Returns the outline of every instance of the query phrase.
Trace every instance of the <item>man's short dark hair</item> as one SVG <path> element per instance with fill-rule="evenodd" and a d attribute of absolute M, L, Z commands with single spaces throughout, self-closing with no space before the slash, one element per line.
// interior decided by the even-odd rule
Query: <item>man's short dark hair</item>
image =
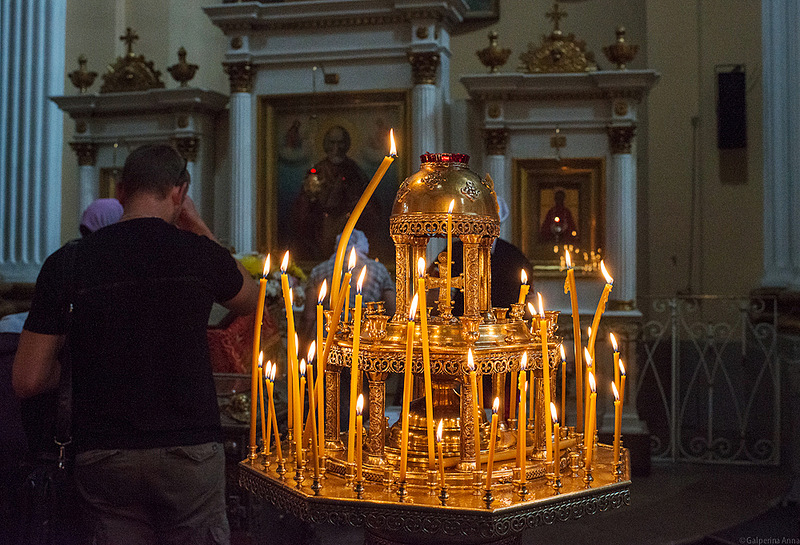
<path fill-rule="evenodd" d="M 173 146 L 166 144 L 152 144 L 142 146 L 136 149 L 127 157 L 122 171 L 120 183 L 122 188 L 129 196 L 141 192 L 147 192 L 166 197 L 172 188 L 189 182 L 190 178 L 186 166 L 187 162 Z"/>

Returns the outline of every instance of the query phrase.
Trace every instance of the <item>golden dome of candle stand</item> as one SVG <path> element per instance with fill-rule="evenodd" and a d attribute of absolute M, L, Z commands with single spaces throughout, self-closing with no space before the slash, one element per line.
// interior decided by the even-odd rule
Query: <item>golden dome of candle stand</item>
<path fill-rule="evenodd" d="M 550 392 L 556 393 L 559 339 L 556 335 L 557 312 L 545 312 L 548 343 L 543 348 L 537 319 L 525 320 L 523 304 L 513 304 L 509 310 L 491 307 L 491 246 L 500 233 L 497 202 L 491 177 L 481 178 L 467 168 L 468 157 L 460 154 L 425 154 L 420 171 L 406 179 L 399 188 L 389 223 L 396 250 L 396 314 L 390 319 L 379 302 L 366 304 L 359 338 L 358 379 L 366 378 L 368 425 L 362 457 L 363 479 L 355 482 L 353 464 L 347 464 L 347 430 L 339 430 L 341 407 L 341 370 L 351 368 L 354 326 L 352 319 L 331 331 L 328 314 L 328 335 L 335 335 L 325 368 L 325 474 L 320 487 L 312 487 L 311 463 L 305 463 L 306 481 L 292 479 L 298 473 L 292 453 L 284 467 L 263 458 L 240 462 L 240 483 L 247 489 L 307 522 L 365 527 L 368 543 L 421 543 L 427 541 L 469 543 L 517 543 L 524 529 L 628 505 L 630 470 L 626 451 L 622 449 L 621 463 L 614 464 L 611 446 L 596 445 L 592 470 L 583 469 L 584 448 L 582 435 L 570 428 L 562 430 L 557 467 L 546 459 L 545 419 L 543 349 L 548 353 Z M 447 237 L 449 223 L 451 235 L 462 240 L 464 272 L 449 283 L 464 293 L 463 316 L 452 316 L 446 279 L 425 271 L 423 275 L 426 292 L 439 293 L 433 308 L 424 303 L 416 314 L 411 365 L 415 391 L 409 412 L 408 465 L 405 482 L 399 482 L 400 421 L 389 429 L 386 417 L 386 380 L 391 373 L 405 373 L 407 329 L 412 294 L 418 291 L 417 259 L 425 256 L 432 237 Z M 471 348 L 479 377 L 490 375 L 492 387 L 486 398 L 500 398 L 499 422 L 490 489 L 486 489 L 486 466 L 491 429 L 487 422 L 480 423 L 481 466 L 476 468 L 473 408 L 467 353 Z M 527 354 L 535 396 L 526 427 L 526 478 L 524 484 L 516 461 L 518 425 L 510 416 L 506 380 L 516 380 L 523 354 Z M 433 421 L 444 420 L 443 451 L 446 490 L 442 490 L 435 467 L 429 466 L 426 396 L 432 400 Z M 430 356 L 431 391 L 425 392 L 420 312 L 425 312 Z M 288 442 L 283 452 L 294 453 Z"/>

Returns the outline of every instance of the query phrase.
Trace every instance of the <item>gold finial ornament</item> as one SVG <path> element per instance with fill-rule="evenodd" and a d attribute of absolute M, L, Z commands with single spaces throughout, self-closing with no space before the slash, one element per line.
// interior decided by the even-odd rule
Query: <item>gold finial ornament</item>
<path fill-rule="evenodd" d="M 610 62 L 614 63 L 619 70 L 626 70 L 626 64 L 632 61 L 638 52 L 638 45 L 629 44 L 625 39 L 626 29 L 621 26 L 616 29 L 616 42 L 612 45 L 603 47 L 603 52 Z"/>
<path fill-rule="evenodd" d="M 85 93 L 90 86 L 92 85 L 98 74 L 95 72 L 89 72 L 87 69 L 87 59 L 85 55 L 81 54 L 78 59 L 79 69 L 68 74 L 70 80 L 79 90 L 81 94 Z"/>
<path fill-rule="evenodd" d="M 181 87 L 187 87 L 187 82 L 191 80 L 194 76 L 199 67 L 195 64 L 191 64 L 187 63 L 186 58 L 187 53 L 184 47 L 180 47 L 178 54 L 179 61 L 178 63 L 167 68 L 168 71 L 173 78 L 174 79 L 179 82 Z"/>
<path fill-rule="evenodd" d="M 567 17 L 567 13 L 560 10 L 557 1 L 553 6 L 552 11 L 546 13 L 547 17 L 553 21 L 554 27 L 550 35 L 544 36 L 539 46 L 529 43 L 528 50 L 520 55 L 521 64 L 518 70 L 528 73 L 565 73 L 586 72 L 598 70 L 592 52 L 586 51 L 586 44 L 584 40 L 577 39 L 574 34 L 565 35 L 560 28 L 560 20 Z"/>
<path fill-rule="evenodd" d="M 140 91 L 156 88 L 165 88 L 164 83 L 160 80 L 161 72 L 154 69 L 152 61 L 146 61 L 144 55 L 137 55 L 133 53 L 133 43 L 140 38 L 129 26 L 125 34 L 119 39 L 127 44 L 127 54 L 123 57 L 118 57 L 113 65 L 109 65 L 107 73 L 103 75 L 104 82 L 100 89 L 100 93 Z"/>
<path fill-rule="evenodd" d="M 490 73 L 496 73 L 499 67 L 505 65 L 512 51 L 508 48 L 500 48 L 498 44 L 498 33 L 492 30 L 488 35 L 490 43 L 488 47 L 476 52 L 482 64 L 490 69 Z"/>

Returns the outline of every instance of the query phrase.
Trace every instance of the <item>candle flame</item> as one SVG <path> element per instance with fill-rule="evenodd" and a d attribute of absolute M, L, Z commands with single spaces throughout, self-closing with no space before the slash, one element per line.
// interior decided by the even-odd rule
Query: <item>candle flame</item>
<path fill-rule="evenodd" d="M 418 294 L 415 294 L 412 300 L 409 313 L 409 321 L 413 321 L 416 314 L 416 312 L 418 304 Z"/>
<path fill-rule="evenodd" d="M 590 389 L 592 393 L 596 393 L 596 382 L 593 373 L 589 372 L 588 376 L 588 380 L 590 387 Z"/>
<path fill-rule="evenodd" d="M 560 346 L 559 344 L 561 358 L 562 362 L 566 363 L 566 359 L 565 350 L 563 344 L 561 344 Z"/>
<path fill-rule="evenodd" d="M 359 275 L 359 277 L 357 283 L 357 293 L 361 293 L 367 269 L 367 265 L 364 265 Z"/>
<path fill-rule="evenodd" d="M 300 370 L 300 374 L 302 378 L 305 378 L 306 372 L 306 363 L 305 359 L 301 359 L 299 368 Z"/>
<path fill-rule="evenodd" d="M 551 400 L 550 405 L 550 411 L 553 424 L 558 424 L 559 421 L 556 406 Z"/>
<path fill-rule="evenodd" d="M 327 294 L 327 279 L 324 279 L 320 287 L 319 293 L 318 296 L 318 304 L 320 304 L 321 305 L 323 301 Z"/>
<path fill-rule="evenodd" d="M 621 376 L 625 376 L 626 375 L 626 371 L 622 361 L 620 358 L 619 363 L 619 367 Z"/>
<path fill-rule="evenodd" d="M 437 443 L 441 443 L 443 440 L 443 419 L 440 419 L 436 432 L 436 439 Z"/>
<path fill-rule="evenodd" d="M 528 310 L 532 316 L 536 316 L 537 312 L 534 306 L 531 302 L 528 302 L 527 304 Z"/>
<path fill-rule="evenodd" d="M 568 249 L 565 249 L 565 260 L 566 266 L 568 269 L 572 268 L 572 263 L 570 253 Z"/>
<path fill-rule="evenodd" d="M 393 129 L 390 129 L 390 154 L 388 154 L 392 157 L 396 157 L 397 153 L 395 141 L 393 131 Z"/>
<path fill-rule="evenodd" d="M 364 402 L 364 398 L 363 394 L 359 394 L 356 404 L 356 413 L 357 415 L 361 415 L 363 411 Z"/>
<path fill-rule="evenodd" d="M 493 414 L 495 414 L 498 412 L 499 408 L 499 404 L 500 402 L 499 397 L 496 397 L 493 404 L 492 409 Z"/>
<path fill-rule="evenodd" d="M 525 371 L 527 368 L 527 361 L 528 359 L 527 352 L 523 352 L 520 362 L 520 371 Z"/>
<path fill-rule="evenodd" d="M 348 264 L 348 272 L 352 272 L 356 264 L 356 253 L 355 248 L 354 246 L 351 250 L 349 257 Z"/>
<path fill-rule="evenodd" d="M 274 382 L 275 377 L 277 368 L 277 363 L 273 364 L 272 365 L 270 371 L 270 378 L 269 376 L 270 382 Z"/>
<path fill-rule="evenodd" d="M 591 338 L 592 329 L 591 326 L 588 326 L 587 329 L 587 337 Z"/>
<path fill-rule="evenodd" d="M 264 368 L 264 378 L 265 380 L 269 380 L 272 364 L 271 360 L 269 360 Z"/>
<path fill-rule="evenodd" d="M 544 319 L 545 318 L 545 314 L 542 297 L 541 292 L 537 292 L 538 299 L 539 303 L 539 310 L 540 318 Z"/>
<path fill-rule="evenodd" d="M 308 350 L 307 357 L 309 364 L 313 361 L 316 354 L 316 342 L 317 341 L 313 340 L 310 345 Z"/>
<path fill-rule="evenodd" d="M 609 333 L 610 339 L 613 349 L 614 352 L 619 352 L 619 350 L 617 342 L 615 337 L 613 333 Z"/>
<path fill-rule="evenodd" d="M 611 385 L 615 401 L 619 401 L 619 393 L 616 386 L 614 382 L 612 380 Z"/>
<path fill-rule="evenodd" d="M 468 367 L 471 372 L 473 372 L 476 370 L 476 366 L 474 362 L 473 353 L 471 348 L 468 349 L 468 354 L 467 358 L 468 362 Z"/>
<path fill-rule="evenodd" d="M 523 284 L 527 284 L 528 280 L 528 278 L 525 269 L 521 269 L 521 274 L 520 276 L 522 285 Z"/>
<path fill-rule="evenodd" d="M 588 350 L 588 348 L 584 348 L 584 360 L 586 363 L 588 369 L 591 369 L 593 364 L 591 356 Z"/>
<path fill-rule="evenodd" d="M 601 261 L 600 265 L 601 267 L 601 271 L 604 277 L 605 277 L 606 283 L 610 285 L 613 284 L 613 279 L 608 272 L 604 264 L 604 261 Z"/>
<path fill-rule="evenodd" d="M 285 274 L 288 268 L 289 258 L 289 251 L 287 250 L 282 260 L 280 268 L 281 272 Z"/>
<path fill-rule="evenodd" d="M 262 350 L 259 354 L 258 361 L 258 367 L 261 368 L 263 363 L 263 352 Z"/>
<path fill-rule="evenodd" d="M 264 269 L 263 267 L 262 277 L 266 278 L 269 272 L 270 268 L 271 258 L 271 254 L 267 254 L 266 259 L 265 257 Z"/>
<path fill-rule="evenodd" d="M 448 210 L 448 214 L 452 214 L 454 207 L 455 203 L 455 199 L 452 199 L 449 205 Z"/>
<path fill-rule="evenodd" d="M 418 259 L 417 268 L 418 275 L 421 279 L 424 275 L 426 265 L 425 260 L 425 259 L 421 257 Z"/>

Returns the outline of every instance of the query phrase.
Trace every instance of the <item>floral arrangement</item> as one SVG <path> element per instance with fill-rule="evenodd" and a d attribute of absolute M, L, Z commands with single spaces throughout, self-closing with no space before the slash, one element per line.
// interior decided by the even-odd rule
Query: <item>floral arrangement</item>
<path fill-rule="evenodd" d="M 307 278 L 302 269 L 295 262 L 290 261 L 287 272 L 290 287 L 293 293 L 293 310 L 302 311 L 305 304 L 305 293 L 304 289 Z M 283 305 L 281 279 L 280 262 L 272 256 L 270 270 L 267 275 L 266 296 L 266 306 Z M 244 255 L 235 256 L 253 278 L 260 279 L 263 271 L 265 255 L 253 253 Z"/>

